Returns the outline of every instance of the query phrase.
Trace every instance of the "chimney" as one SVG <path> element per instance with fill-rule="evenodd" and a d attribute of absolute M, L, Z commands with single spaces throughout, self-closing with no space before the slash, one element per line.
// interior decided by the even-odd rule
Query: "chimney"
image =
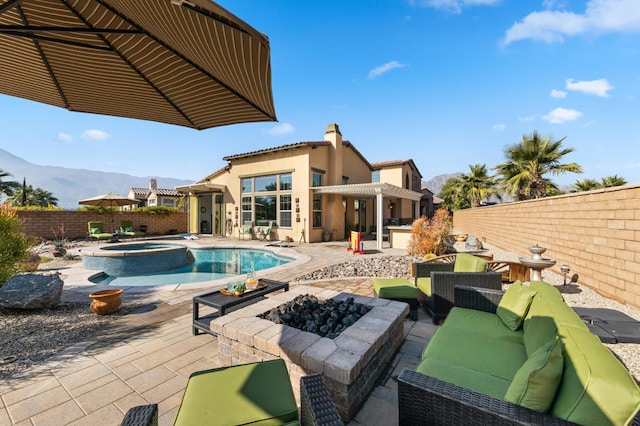
<path fill-rule="evenodd" d="M 154 191 L 157 190 L 157 180 L 155 178 L 151 178 L 149 182 L 149 189 Z"/>
<path fill-rule="evenodd" d="M 329 170 L 327 170 L 327 181 L 323 184 L 328 185 L 340 185 L 342 182 L 343 170 L 342 147 L 343 149 L 342 136 L 338 124 L 329 124 L 325 132 L 324 140 L 330 142 L 332 146 L 329 155 Z"/>

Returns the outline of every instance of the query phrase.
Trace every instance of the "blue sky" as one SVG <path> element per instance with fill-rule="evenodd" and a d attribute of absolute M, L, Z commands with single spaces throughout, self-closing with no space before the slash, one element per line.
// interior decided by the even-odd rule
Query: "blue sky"
<path fill-rule="evenodd" d="M 585 173 L 555 178 L 560 185 L 587 178 L 596 179 L 616 174 L 633 183 L 640 183 L 640 0 L 534 0 L 411 0 L 345 1 L 225 0 L 218 3 L 270 37 L 273 89 L 278 122 L 233 125 L 200 131 L 151 122 L 79 113 L 0 95 L 1 148 L 36 164 L 126 173 L 138 176 L 161 176 L 196 180 L 223 166 L 223 156 L 301 141 L 321 140 L 328 123 L 338 123 L 345 139 L 350 140 L 370 162 L 412 158 L 426 180 L 443 173 L 468 172 L 470 164 L 481 163 L 492 167 L 504 161 L 503 149 L 535 130 L 558 139 L 566 137 L 564 146 L 576 148 L 565 160 L 582 164 Z"/>

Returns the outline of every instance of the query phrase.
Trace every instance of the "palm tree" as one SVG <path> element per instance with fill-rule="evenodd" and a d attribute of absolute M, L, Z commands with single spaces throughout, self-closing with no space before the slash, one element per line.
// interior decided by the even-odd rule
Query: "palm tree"
<path fill-rule="evenodd" d="M 574 151 L 573 147 L 561 149 L 564 138 L 557 141 L 551 141 L 551 136 L 543 137 L 536 130 L 530 135 L 523 135 L 521 142 L 505 149 L 506 162 L 495 167 L 501 177 L 501 184 L 506 192 L 521 200 L 546 197 L 548 187 L 554 183 L 544 176 L 548 174 L 557 175 L 569 172 L 582 173 L 582 167 L 575 163 L 561 164 L 562 157 Z"/>
<path fill-rule="evenodd" d="M 18 182 L 12 181 L 3 181 L 3 177 L 4 178 L 12 176 L 11 174 L 0 169 L 0 195 L 5 194 L 9 196 L 13 195 L 13 192 L 20 186 Z"/>
<path fill-rule="evenodd" d="M 596 189 L 601 188 L 601 183 L 593 179 L 585 179 L 581 181 L 576 181 L 575 183 L 571 185 L 573 189 L 572 193 L 573 192 L 579 192 L 592 190 Z"/>
<path fill-rule="evenodd" d="M 601 181 L 601 187 L 606 188 L 626 185 L 628 182 L 623 178 L 616 175 L 611 176 L 603 177 Z"/>
<path fill-rule="evenodd" d="M 40 207 L 57 206 L 58 200 L 52 193 L 41 188 L 34 189 L 31 185 L 25 185 L 16 189 L 8 201 L 8 204 L 14 206 L 38 206 Z"/>
<path fill-rule="evenodd" d="M 465 209 L 470 207 L 470 203 L 462 193 L 462 184 L 460 176 L 456 176 L 447 180 L 441 189 L 440 193 L 438 195 L 442 200 L 442 206 L 447 209 L 454 210 Z"/>
<path fill-rule="evenodd" d="M 462 193 L 464 194 L 465 198 L 469 200 L 472 208 L 479 207 L 482 201 L 493 195 L 498 195 L 496 188 L 496 182 L 494 177 L 487 174 L 487 167 L 483 164 L 476 164 L 474 165 L 470 165 L 470 173 L 462 175 L 460 178 L 462 186 Z"/>

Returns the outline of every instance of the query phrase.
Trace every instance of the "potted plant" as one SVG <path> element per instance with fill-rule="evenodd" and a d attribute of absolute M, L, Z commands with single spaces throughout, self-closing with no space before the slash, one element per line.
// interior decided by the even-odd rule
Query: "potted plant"
<path fill-rule="evenodd" d="M 67 252 L 65 247 L 66 243 L 66 239 L 60 239 L 52 241 L 53 247 L 54 245 L 53 256 L 56 257 L 63 257 L 66 253 Z"/>

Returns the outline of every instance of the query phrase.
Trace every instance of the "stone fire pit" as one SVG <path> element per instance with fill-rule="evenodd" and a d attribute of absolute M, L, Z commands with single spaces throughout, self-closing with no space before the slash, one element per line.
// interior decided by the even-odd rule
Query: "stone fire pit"
<path fill-rule="evenodd" d="M 290 291 L 273 295 L 267 299 L 217 318 L 211 322 L 210 329 L 218 335 L 219 359 L 226 365 L 232 365 L 278 358 L 285 359 L 296 396 L 299 403 L 299 378 L 306 375 L 321 374 L 344 422 L 349 421 L 366 399 L 381 373 L 397 351 L 405 336 L 403 321 L 410 309 L 407 304 L 394 301 L 337 292 L 309 286 L 291 286 Z M 292 300 L 297 296 L 307 294 L 314 295 L 319 299 L 345 300 L 350 297 L 370 308 L 367 313 L 333 339 L 324 337 L 257 317 L 267 311 Z"/>

